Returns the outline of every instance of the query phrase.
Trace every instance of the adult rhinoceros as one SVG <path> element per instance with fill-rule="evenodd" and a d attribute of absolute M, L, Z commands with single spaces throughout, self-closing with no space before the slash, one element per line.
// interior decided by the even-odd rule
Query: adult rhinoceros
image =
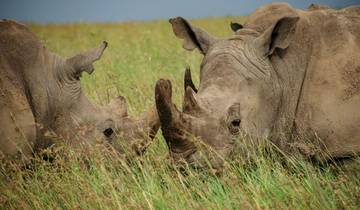
<path fill-rule="evenodd" d="M 147 133 L 152 139 L 158 130 L 159 122 L 155 108 L 142 118 L 134 119 L 127 116 L 126 103 L 124 97 L 119 97 L 110 102 L 107 106 L 99 107 L 91 103 L 81 90 L 80 79 L 82 72 L 92 73 L 94 69 L 92 63 L 99 59 L 108 45 L 105 41 L 98 47 L 64 60 L 59 56 L 47 50 L 27 27 L 14 21 L 2 20 L 0 24 L 0 151 L 7 157 L 23 154 L 28 158 L 34 150 L 44 148 L 53 143 L 53 139 L 67 139 L 71 145 L 78 145 L 99 138 L 105 138 L 112 143 L 117 133 L 123 139 L 133 140 L 144 139 Z"/>
<path fill-rule="evenodd" d="M 249 16 L 245 25 L 233 24 L 232 28 L 236 30 L 234 35 L 229 38 L 216 38 L 193 26 L 186 20 L 180 17 L 170 19 L 175 35 L 183 41 L 183 47 L 188 50 L 198 49 L 204 56 L 200 71 L 200 84 L 198 91 L 191 80 L 190 69 L 185 72 L 185 92 L 182 112 L 177 109 L 171 100 L 171 83 L 166 80 L 158 80 L 155 90 L 156 102 L 162 130 L 170 150 L 170 155 L 176 159 L 183 158 L 187 161 L 201 164 L 203 160 L 191 137 L 198 137 L 218 153 L 224 156 L 229 155 L 234 147 L 234 142 L 239 132 L 243 131 L 250 137 L 260 139 L 268 137 L 279 147 L 285 151 L 292 145 L 304 145 L 292 134 L 308 132 L 315 134 L 322 143 L 313 143 L 333 157 L 343 157 L 360 152 L 360 6 L 355 6 L 339 10 L 327 9 L 305 11 L 292 8 L 286 3 L 264 5 Z M 315 154 L 308 147 L 300 146 L 296 149 L 311 155 Z M 212 164 L 217 166 L 222 162 L 215 159 Z"/>

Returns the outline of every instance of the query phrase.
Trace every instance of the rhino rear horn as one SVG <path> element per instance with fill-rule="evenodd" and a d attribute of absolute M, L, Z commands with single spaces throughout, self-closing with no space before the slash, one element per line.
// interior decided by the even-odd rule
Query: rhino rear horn
<path fill-rule="evenodd" d="M 74 76 L 80 76 L 83 71 L 84 71 L 90 74 L 94 71 L 94 68 L 92 64 L 96 61 L 100 59 L 105 49 L 107 48 L 108 44 L 105 40 L 99 47 L 95 48 L 83 53 L 78 54 L 66 60 L 67 63 L 72 66 Z"/>
<path fill-rule="evenodd" d="M 195 93 L 199 92 L 198 91 L 193 82 L 192 79 L 190 67 L 189 66 L 187 67 L 186 68 L 184 76 L 184 88 L 185 92 L 187 88 L 188 87 L 192 88 Z"/>
<path fill-rule="evenodd" d="M 105 106 L 110 112 L 115 114 L 120 117 L 126 117 L 128 116 L 127 109 L 127 104 L 126 99 L 122 96 L 118 96 L 110 101 L 108 105 Z"/>
<path fill-rule="evenodd" d="M 136 151 L 138 155 L 142 155 L 147 149 L 151 144 L 153 139 L 154 139 L 160 127 L 160 123 L 157 111 L 155 107 L 154 107 L 152 108 L 151 108 L 142 116 L 138 122 L 138 127 L 142 129 L 143 134 L 145 134 L 144 138 L 139 145 L 133 145 L 135 150 Z"/>
<path fill-rule="evenodd" d="M 199 103 L 196 94 L 193 90 L 192 88 L 188 87 L 185 91 L 183 102 L 183 112 L 187 114 L 189 114 L 193 116 L 198 116 L 204 113 L 205 113 L 205 111 Z"/>
<path fill-rule="evenodd" d="M 148 110 L 145 115 L 142 119 L 143 123 L 144 128 L 145 127 L 150 138 L 153 139 L 155 136 L 160 126 L 160 123 L 157 111 L 155 107 L 153 107 Z"/>

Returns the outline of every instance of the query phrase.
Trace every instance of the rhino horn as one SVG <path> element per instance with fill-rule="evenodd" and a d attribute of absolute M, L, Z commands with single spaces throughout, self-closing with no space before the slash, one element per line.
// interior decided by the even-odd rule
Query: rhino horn
<path fill-rule="evenodd" d="M 161 122 L 167 122 L 168 125 L 178 118 L 179 112 L 176 108 L 172 103 L 172 90 L 171 81 L 167 80 L 160 79 L 156 84 L 155 90 L 155 94 L 156 106 L 158 111 L 159 117 Z"/>
<path fill-rule="evenodd" d="M 185 92 L 187 88 L 188 87 L 192 88 L 195 93 L 199 92 L 198 91 L 193 82 L 192 79 L 190 67 L 188 66 L 185 71 L 184 78 L 184 88 Z"/>
<path fill-rule="evenodd" d="M 147 132 L 149 137 L 152 139 L 154 138 L 160 126 L 160 123 L 157 111 L 155 107 L 153 107 L 148 110 L 142 118 L 143 126 Z"/>
<path fill-rule="evenodd" d="M 172 102 L 172 90 L 171 81 L 167 80 L 160 79 L 156 84 L 155 91 L 156 108 L 157 108 L 163 134 L 167 144 L 170 150 L 170 155 L 176 158 L 186 158 L 195 151 L 195 147 L 193 143 L 189 140 L 186 123 L 190 120 L 186 114 L 180 112 Z"/>
<path fill-rule="evenodd" d="M 139 143 L 141 144 L 134 144 L 133 147 L 138 155 L 142 155 L 151 144 L 156 134 L 160 127 L 160 123 L 156 108 L 154 107 L 150 109 L 141 118 L 138 122 L 137 127 L 141 128 L 141 129 L 144 135 L 145 133 L 144 139 Z"/>
<path fill-rule="evenodd" d="M 99 47 L 95 48 L 83 53 L 81 53 L 67 59 L 66 61 L 69 65 L 73 67 L 73 71 L 72 74 L 77 77 L 80 76 L 83 71 L 84 71 L 90 74 L 94 71 L 94 68 L 92 64 L 96 61 L 100 59 L 104 51 L 108 45 L 107 41 L 103 41 L 103 42 Z"/>
<path fill-rule="evenodd" d="M 204 113 L 205 111 L 201 106 L 198 101 L 196 94 L 192 88 L 188 87 L 187 88 L 185 91 L 183 103 L 183 112 L 189 114 L 194 115 L 192 116 L 197 116 Z"/>
<path fill-rule="evenodd" d="M 137 127 L 141 128 L 152 140 L 154 138 L 160 126 L 160 123 L 156 108 L 154 107 L 148 110 L 142 117 L 136 119 L 137 124 L 138 123 Z M 110 101 L 110 103 L 106 106 L 105 107 L 108 111 L 114 115 L 115 115 L 120 118 L 124 118 L 129 117 L 127 111 L 127 103 L 125 98 L 121 96 L 118 96 L 118 97 Z"/>
<path fill-rule="evenodd" d="M 106 107 L 106 109 L 120 117 L 124 117 L 128 116 L 127 109 L 127 104 L 126 99 L 122 96 L 118 96 L 110 101 L 110 102 Z"/>

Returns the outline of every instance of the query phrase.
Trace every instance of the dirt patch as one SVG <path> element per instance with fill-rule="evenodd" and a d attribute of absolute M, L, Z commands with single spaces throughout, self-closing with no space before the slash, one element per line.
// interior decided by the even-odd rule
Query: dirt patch
<path fill-rule="evenodd" d="M 356 68 L 349 70 L 344 71 L 343 75 L 343 79 L 348 83 L 347 87 L 344 91 L 343 99 L 346 100 L 347 100 L 356 95 L 360 94 L 360 66 L 357 66 Z"/>

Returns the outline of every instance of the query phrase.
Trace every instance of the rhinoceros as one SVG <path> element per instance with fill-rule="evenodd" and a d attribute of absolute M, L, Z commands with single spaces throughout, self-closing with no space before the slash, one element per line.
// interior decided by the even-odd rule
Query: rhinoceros
<path fill-rule="evenodd" d="M 98 47 L 65 59 L 45 48 L 36 36 L 26 26 L 11 20 L 0 20 L 0 151 L 4 157 L 12 159 L 20 156 L 28 158 L 36 151 L 46 148 L 57 140 L 62 139 L 71 146 L 75 146 L 84 144 L 89 145 L 97 139 L 102 139 L 113 144 L 118 138 L 128 140 L 127 144 L 133 144 L 147 146 L 146 141 L 154 137 L 160 125 L 155 107 L 142 117 L 132 118 L 127 115 L 127 106 L 124 97 L 120 96 L 112 100 L 108 105 L 100 107 L 94 104 L 85 96 L 80 83 L 81 73 L 86 72 L 90 74 L 94 71 L 93 62 L 99 60 L 107 46 L 105 41 Z M 116 146 L 119 150 L 123 147 Z"/>
<path fill-rule="evenodd" d="M 273 3 L 259 8 L 248 17 L 245 24 L 231 23 L 235 32 L 230 38 L 218 38 L 210 35 L 181 17 L 169 19 L 176 36 L 183 40 L 183 48 L 190 51 L 197 48 L 204 57 L 200 67 L 200 84 L 197 89 L 191 78 L 190 69 L 186 69 L 184 81 L 185 90 L 182 111 L 178 110 L 172 101 L 172 86 L 169 80 L 161 79 L 156 83 L 155 98 L 163 135 L 169 147 L 170 155 L 176 160 L 183 159 L 195 165 L 202 166 L 209 160 L 215 167 L 221 167 L 223 157 L 236 153 L 234 144 L 238 139 L 239 134 L 245 134 L 244 143 L 249 140 L 260 143 L 268 140 L 284 151 L 298 151 L 309 157 L 317 156 L 321 153 L 320 159 L 349 157 L 360 152 L 360 6 L 354 6 L 337 10 L 323 8 L 306 11 L 296 9 L 285 3 Z M 209 148 L 219 154 L 221 158 L 202 158 L 196 139 Z M 307 141 L 302 142 L 302 135 L 306 136 Z"/>

